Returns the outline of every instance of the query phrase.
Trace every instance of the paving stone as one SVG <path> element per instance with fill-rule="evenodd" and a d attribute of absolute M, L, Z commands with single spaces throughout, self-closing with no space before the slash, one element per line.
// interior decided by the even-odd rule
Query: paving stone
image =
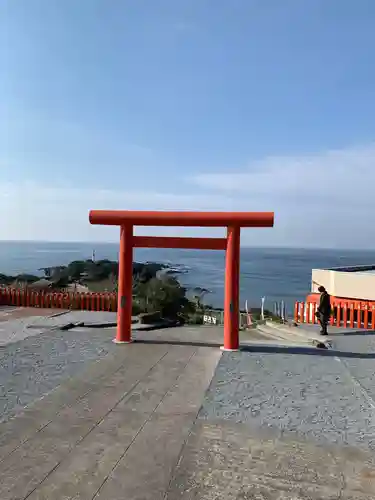
<path fill-rule="evenodd" d="M 156 408 L 156 413 L 161 414 L 177 414 L 185 412 L 198 414 L 201 407 L 204 394 L 210 383 L 215 372 L 216 367 L 221 357 L 221 351 L 200 346 L 192 357 L 187 367 L 167 394 L 160 405 Z"/>
<path fill-rule="evenodd" d="M 283 431 L 294 432 L 300 436 L 323 443 L 328 442 L 351 445 L 375 450 L 375 413 L 371 403 L 361 389 L 354 384 L 351 376 L 341 363 L 333 358 L 303 355 L 244 353 L 224 353 L 199 416 L 204 419 L 219 418 L 241 423 L 246 423 L 252 428 L 274 428 Z"/>
<path fill-rule="evenodd" d="M 337 335 L 333 336 L 333 347 L 341 352 L 350 354 L 346 357 L 345 355 L 340 356 L 340 360 L 346 369 L 354 384 L 359 385 L 368 396 L 375 408 L 375 372 L 374 368 L 375 356 L 375 332 L 368 333 L 364 334 L 351 332 L 344 335 Z M 358 353 L 364 355 L 361 357 L 349 357 L 354 353 Z"/>
<path fill-rule="evenodd" d="M 222 338 L 222 328 L 185 328 L 136 333 L 135 338 L 147 342 L 123 346 L 112 344 L 114 330 L 50 331 L 1 349 L 0 381 L 4 383 L 1 415 L 8 420 L 0 427 L 0 500 L 55 500 L 178 499 L 342 499 L 363 500 L 375 497 L 375 428 L 371 363 L 371 353 L 375 353 L 375 338 L 334 337 L 334 343 L 343 353 L 339 360 L 331 356 L 261 352 L 223 353 L 208 347 L 198 347 L 194 344 L 219 344 Z M 352 357 L 354 346 L 362 357 Z M 20 411 L 25 401 L 29 401 L 27 408 Z M 190 342 L 194 345 L 170 345 Z"/>
<path fill-rule="evenodd" d="M 90 361 L 94 361 L 103 357 L 116 349 L 116 345 L 112 343 L 112 333 L 104 331 L 96 330 L 88 332 L 83 332 L 78 335 L 74 331 L 56 332 L 46 332 L 35 337 L 29 337 L 22 341 L 2 348 L 0 355 L 0 421 L 7 419 L 37 399 L 53 390 L 65 380 L 82 372 Z"/>
<path fill-rule="evenodd" d="M 7 500 L 22 498 L 31 493 L 74 447 L 86 437 L 92 430 L 126 395 L 159 361 L 162 363 L 166 350 L 160 345 L 153 353 L 147 352 L 147 357 L 139 356 L 130 364 L 124 368 L 124 377 L 117 387 L 104 388 L 100 386 L 86 397 L 78 401 L 76 405 L 66 408 L 59 413 L 54 420 L 4 459 L 1 464 L 0 499 Z M 187 354 L 188 359 L 191 354 Z"/>
<path fill-rule="evenodd" d="M 375 482 L 372 476 L 355 482 L 352 474 L 349 481 L 343 478 L 352 466 L 357 466 L 356 477 L 364 477 L 369 469 L 365 464 L 373 461 L 371 455 L 364 451 L 358 452 L 354 461 L 345 447 L 326 446 L 278 435 L 275 431 L 258 430 L 257 434 L 250 433 L 247 424 L 220 421 L 216 423 L 209 423 L 201 420 L 196 423 L 183 452 L 166 496 L 167 500 L 184 499 L 248 499 L 253 498 L 276 499 L 339 499 L 344 492 L 347 497 L 360 498 L 365 495 L 375 494 Z M 341 466 L 344 460 L 346 464 L 346 470 Z"/>
<path fill-rule="evenodd" d="M 126 360 L 131 358 L 132 354 L 131 350 L 117 350 L 117 352 L 107 355 L 101 362 L 97 361 L 89 365 L 79 376 L 69 379 L 47 395 L 34 402 L 32 405 L 24 409 L 18 414 L 16 419 L 11 419 L 1 425 L 0 430 L 0 460 L 1 460 L 23 442 L 29 438 L 36 432 L 41 429 L 50 422 L 60 410 L 72 404 L 77 400 L 83 397 L 101 384 L 105 383 L 107 378 L 111 377 L 113 373 L 118 377 L 123 377 L 123 372 L 117 373 Z"/>
<path fill-rule="evenodd" d="M 8 344 L 17 342 L 25 339 L 31 336 L 36 336 L 40 334 L 40 330 L 33 330 L 28 328 L 29 324 L 35 323 L 42 318 L 35 317 L 24 319 L 24 318 L 7 321 L 2 321 L 0 324 L 0 347 L 3 348 Z"/>
<path fill-rule="evenodd" d="M 121 411 L 113 411 L 77 446 L 75 451 L 70 458 L 61 462 L 54 472 L 46 478 L 44 482 L 29 496 L 30 500 L 79 499 L 92 499 L 105 480 L 147 421 L 149 414 L 125 409 Z"/>
<path fill-rule="evenodd" d="M 159 500 L 163 499 L 184 442 L 187 438 L 196 414 L 182 413 L 170 415 L 154 415 L 146 424 L 143 429 L 127 452 L 108 478 L 97 496 L 97 500 L 121 500 L 125 498 L 135 500 Z"/>
<path fill-rule="evenodd" d="M 78 444 L 71 459 L 62 461 L 60 465 L 30 496 L 30 500 L 79 499 L 90 499 L 99 491 L 98 498 L 145 498 L 158 498 L 159 494 L 163 495 L 168 484 L 180 450 L 199 409 L 197 402 L 201 400 L 214 371 L 221 352 L 205 349 L 188 349 L 174 346 L 152 371 L 151 376 L 144 377 L 133 391 L 118 404 L 89 435 Z M 190 385 L 194 388 L 185 404 L 180 404 L 177 416 L 172 401 L 181 401 L 181 391 Z M 133 395 L 138 393 L 140 385 L 142 396 L 134 402 Z M 201 375 L 199 384 L 196 379 L 197 372 Z M 193 402 L 195 411 L 191 411 Z M 147 392 L 153 396 L 146 397 Z"/>

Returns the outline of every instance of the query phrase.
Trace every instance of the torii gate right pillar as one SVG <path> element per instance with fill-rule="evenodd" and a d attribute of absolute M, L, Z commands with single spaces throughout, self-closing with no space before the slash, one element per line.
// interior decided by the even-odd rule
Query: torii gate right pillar
<path fill-rule="evenodd" d="M 239 350 L 239 289 L 240 267 L 240 227 L 232 226 L 227 229 L 226 263 L 225 270 L 225 286 L 224 309 L 224 341 L 223 350 Z"/>

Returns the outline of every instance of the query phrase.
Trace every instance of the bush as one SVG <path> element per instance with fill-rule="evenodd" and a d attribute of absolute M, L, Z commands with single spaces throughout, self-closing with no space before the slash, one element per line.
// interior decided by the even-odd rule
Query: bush
<path fill-rule="evenodd" d="M 159 312 L 162 318 L 177 319 L 182 321 L 186 320 L 189 314 L 195 312 L 195 306 L 186 298 L 186 289 L 182 287 L 176 278 L 172 277 L 164 277 L 162 278 L 153 278 L 146 283 L 138 282 L 134 289 L 135 300 L 143 311 L 148 313 Z"/>
<path fill-rule="evenodd" d="M 199 313 L 194 313 L 190 315 L 189 316 L 187 321 L 189 324 L 196 325 L 202 325 L 203 323 L 203 315 Z"/>

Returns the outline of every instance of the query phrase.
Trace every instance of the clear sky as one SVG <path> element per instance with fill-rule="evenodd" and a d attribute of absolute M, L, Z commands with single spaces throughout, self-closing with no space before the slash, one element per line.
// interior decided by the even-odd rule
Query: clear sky
<path fill-rule="evenodd" d="M 243 231 L 243 245 L 358 247 L 375 247 L 375 0 L 1 0 L 0 11 L 0 239 L 117 241 L 118 230 L 111 228 L 89 227 L 88 209 L 275 210 L 275 229 Z M 163 234 L 221 234 L 221 231 L 181 230 L 159 230 Z M 157 234 L 158 230 L 147 228 L 142 233 Z"/>

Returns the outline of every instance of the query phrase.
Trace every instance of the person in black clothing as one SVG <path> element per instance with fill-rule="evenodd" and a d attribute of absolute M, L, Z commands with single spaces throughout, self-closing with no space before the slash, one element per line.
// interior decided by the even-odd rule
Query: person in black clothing
<path fill-rule="evenodd" d="M 317 290 L 321 293 L 319 306 L 317 312 L 318 319 L 321 325 L 321 335 L 328 335 L 327 328 L 331 313 L 331 303 L 330 296 L 324 287 L 320 286 Z"/>

